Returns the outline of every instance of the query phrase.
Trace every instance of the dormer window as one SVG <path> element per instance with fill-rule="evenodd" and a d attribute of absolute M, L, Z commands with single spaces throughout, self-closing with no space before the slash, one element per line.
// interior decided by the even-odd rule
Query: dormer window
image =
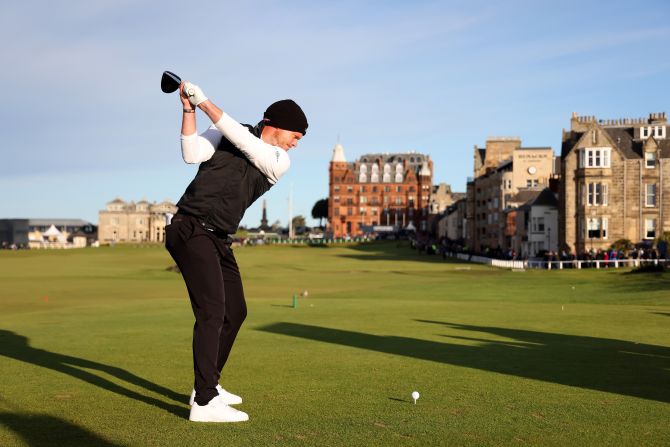
<path fill-rule="evenodd" d="M 610 162 L 611 148 L 607 147 L 597 147 L 595 148 L 586 148 L 581 150 L 579 154 L 580 157 L 579 162 L 579 168 L 610 168 Z"/>
<path fill-rule="evenodd" d="M 665 126 L 655 126 L 654 129 L 654 137 L 658 139 L 664 139 L 665 137 Z"/>
<path fill-rule="evenodd" d="M 654 169 L 656 166 L 656 153 L 654 152 L 645 152 L 645 167 L 648 169 Z"/>
<path fill-rule="evenodd" d="M 641 139 L 645 139 L 649 137 L 650 129 L 649 127 L 641 127 L 640 130 L 640 137 Z"/>

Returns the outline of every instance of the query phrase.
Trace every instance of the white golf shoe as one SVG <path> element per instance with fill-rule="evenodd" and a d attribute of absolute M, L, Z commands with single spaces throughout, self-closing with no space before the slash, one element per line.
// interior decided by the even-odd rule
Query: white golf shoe
<path fill-rule="evenodd" d="M 219 385 L 217 385 L 216 388 L 220 396 L 223 400 L 226 405 L 236 405 L 242 403 L 242 398 L 225 390 Z M 190 396 L 189 403 L 192 406 L 194 402 L 196 392 L 193 390 Z"/>
<path fill-rule="evenodd" d="M 249 420 L 249 416 L 244 412 L 238 410 L 227 405 L 220 396 L 216 396 L 205 405 L 201 406 L 195 401 L 190 410 L 189 420 L 196 422 L 216 422 L 220 423 L 233 422 L 241 422 Z"/>

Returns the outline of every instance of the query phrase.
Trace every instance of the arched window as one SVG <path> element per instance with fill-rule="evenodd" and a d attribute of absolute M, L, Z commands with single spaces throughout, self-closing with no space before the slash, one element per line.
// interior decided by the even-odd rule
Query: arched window
<path fill-rule="evenodd" d="M 378 183 L 379 181 L 379 175 L 373 171 L 373 173 L 371 175 L 371 182 L 374 183 Z"/>
<path fill-rule="evenodd" d="M 396 169 L 396 173 L 402 173 L 403 169 L 403 165 L 400 163 L 399 162 L 396 166 L 395 171 Z"/>
<path fill-rule="evenodd" d="M 397 172 L 395 175 L 395 182 L 398 183 L 402 183 L 403 181 L 403 177 L 402 173 Z"/>
<path fill-rule="evenodd" d="M 361 172 L 359 176 L 359 183 L 363 183 L 367 182 L 367 176 L 365 172 Z"/>
<path fill-rule="evenodd" d="M 390 183 L 391 181 L 391 177 L 390 172 L 385 172 L 383 175 L 383 182 L 386 183 Z"/>
<path fill-rule="evenodd" d="M 391 167 L 387 162 L 384 166 L 384 174 L 389 173 L 390 173 L 391 169 Z"/>

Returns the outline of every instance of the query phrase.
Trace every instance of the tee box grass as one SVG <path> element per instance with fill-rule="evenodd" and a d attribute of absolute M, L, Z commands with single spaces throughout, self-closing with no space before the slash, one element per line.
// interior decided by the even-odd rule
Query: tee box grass
<path fill-rule="evenodd" d="M 670 274 L 635 274 L 615 269 L 512 272 L 419 254 L 400 242 L 327 247 L 255 246 L 234 250 L 243 276 L 249 313 L 221 378 L 221 385 L 245 399 L 239 408 L 250 414 L 250 422 L 235 424 L 190 424 L 187 401 L 192 387 L 191 334 L 193 318 L 184 284 L 165 249 L 157 246 L 122 246 L 62 251 L 0 252 L 0 445 L 124 446 L 407 445 L 613 445 L 670 445 Z M 415 405 L 410 395 L 414 390 L 422 394 Z M 292 295 L 300 297 L 293 309 Z"/>

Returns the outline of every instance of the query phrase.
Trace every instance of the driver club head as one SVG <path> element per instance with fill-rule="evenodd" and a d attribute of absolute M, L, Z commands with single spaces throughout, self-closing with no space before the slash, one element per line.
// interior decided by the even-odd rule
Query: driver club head
<path fill-rule="evenodd" d="M 164 71 L 162 75 L 161 82 L 161 90 L 165 93 L 171 93 L 175 91 L 179 88 L 181 82 L 181 78 L 175 74 L 169 71 Z"/>

